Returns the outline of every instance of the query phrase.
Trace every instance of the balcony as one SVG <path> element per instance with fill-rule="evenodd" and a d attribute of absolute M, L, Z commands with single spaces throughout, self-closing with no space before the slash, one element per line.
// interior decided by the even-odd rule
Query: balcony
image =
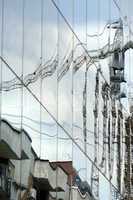
<path fill-rule="evenodd" d="M 0 123 L 1 132 L 0 137 L 0 157 L 9 159 L 13 159 L 17 160 L 21 158 L 24 159 L 28 159 L 30 154 L 31 146 L 31 140 L 27 133 L 26 133 L 23 129 L 21 133 L 21 131 L 15 128 L 7 121 L 3 119 L 2 119 Z"/>
<path fill-rule="evenodd" d="M 68 178 L 67 174 L 65 173 L 64 172 L 59 166 L 58 169 L 58 187 L 57 189 L 56 180 L 57 172 L 56 168 L 52 167 L 49 162 L 49 161 L 38 160 L 35 162 L 34 175 L 35 179 L 43 180 L 42 181 L 42 183 L 47 182 L 49 186 L 49 190 L 54 192 L 54 191 L 58 190 L 59 191 L 65 191 L 67 182 L 67 178 Z"/>

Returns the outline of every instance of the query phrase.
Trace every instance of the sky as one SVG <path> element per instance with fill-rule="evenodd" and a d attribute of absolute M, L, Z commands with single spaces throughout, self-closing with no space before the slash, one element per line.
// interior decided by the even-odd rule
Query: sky
<path fill-rule="evenodd" d="M 30 90 L 41 100 L 43 104 L 59 121 L 62 126 L 72 135 L 72 100 L 73 102 L 73 123 L 81 128 L 73 127 L 74 136 L 80 138 L 78 143 L 83 149 L 82 134 L 83 121 L 82 116 L 82 100 L 83 94 L 85 65 L 83 65 L 74 77 L 74 93 L 73 100 L 71 95 L 72 89 L 72 65 L 68 72 L 63 78 L 58 85 L 56 80 L 57 76 L 57 72 L 51 77 L 44 79 L 42 83 L 42 92 L 40 93 L 41 80 L 39 79 L 33 84 L 29 86 Z M 121 15 L 112 0 L 98 0 L 88 1 L 87 12 L 87 28 L 86 25 L 86 0 L 75 0 L 74 5 L 74 16 L 73 13 L 73 0 L 58 0 L 57 3 L 60 9 L 72 27 L 79 39 L 83 44 L 87 41 L 85 47 L 89 50 L 100 48 L 106 44 L 108 40 L 109 31 L 107 29 L 100 39 L 86 37 L 86 30 L 88 35 L 100 33 L 109 21 L 109 8 L 111 11 L 111 21 L 119 19 Z M 56 160 L 57 142 L 56 136 L 58 132 L 59 137 L 69 138 L 55 123 L 55 122 L 40 105 L 26 89 L 24 89 L 23 94 L 24 95 L 23 100 L 23 126 L 31 135 L 35 149 L 40 155 L 40 137 L 42 138 L 41 151 L 41 157 L 52 160 Z M 62 59 L 69 54 L 73 47 L 80 42 L 74 37 L 74 38 L 71 30 L 58 13 L 51 0 L 44 0 L 43 29 L 42 62 L 44 63 L 57 53 L 59 56 L 59 68 L 61 68 Z M 3 56 L 7 61 L 18 76 L 20 76 L 22 72 L 22 0 L 14 0 L 12 1 L 4 0 L 4 24 L 3 39 L 0 35 L 0 47 L 3 40 Z M 24 18 L 24 53 L 23 72 L 24 76 L 32 72 L 37 68 L 41 61 L 41 0 L 30 0 L 25 1 Z M 8 92 L 3 92 L 1 101 L 2 107 L 2 116 L 12 122 L 19 123 L 16 127 L 20 127 L 21 118 L 5 115 L 7 114 L 21 116 L 21 89 Z M 93 114 L 94 102 L 95 80 L 96 70 L 93 64 L 88 71 L 87 106 L 87 128 L 92 131 L 94 130 L 94 121 Z M 58 159 L 72 159 L 72 142 L 69 140 L 59 140 Z M 117 1 L 121 8 L 122 17 L 126 20 L 132 25 L 132 15 L 133 1 L 129 0 L 125 2 L 124 0 Z M 85 159 L 82 153 L 75 147 L 74 150 L 74 161 L 78 168 L 81 168 L 85 166 Z M 126 61 L 126 70 L 125 74 L 128 80 L 132 80 L 132 71 L 131 67 L 132 63 L 129 59 L 132 60 L 132 52 L 127 52 Z M 12 80 L 15 76 L 3 63 L 2 77 L 2 81 Z M 105 59 L 100 62 L 103 73 L 106 77 L 108 81 L 109 79 L 108 59 Z M 43 122 L 41 128 L 44 133 L 52 135 L 56 137 L 39 136 L 40 124 L 39 125 L 40 117 Z M 88 147 L 88 154 L 92 159 L 94 155 L 92 145 Z M 76 57 L 81 54 L 84 50 L 81 46 L 75 52 L 74 56 Z M 89 132 L 88 137 L 88 143 L 94 144 L 93 137 Z M 77 153 L 82 157 L 83 162 L 79 163 Z M 129 40 L 127 31 L 125 31 L 125 41 Z M 104 81 L 100 76 L 100 88 Z M 100 118 L 100 129 L 102 129 L 102 116 Z M 2 22 L 0 20 L 0 31 L 1 33 Z M 123 104 L 127 107 L 127 99 Z M 127 90 L 127 84 L 122 87 Z M 0 0 L 0 8 L 2 4 L 2 0 Z M 32 118 L 32 121 L 24 117 Z M 109 7 L 109 2 L 111 2 L 111 6 Z M 126 21 L 124 27 L 126 30 Z M 32 129 L 26 126 L 28 124 Z M 82 176 L 85 176 L 84 171 Z M 0 17 L 2 14 L 0 10 Z M 57 91 L 58 93 L 58 100 L 57 97 Z M 102 105 L 100 109 L 102 110 Z"/>

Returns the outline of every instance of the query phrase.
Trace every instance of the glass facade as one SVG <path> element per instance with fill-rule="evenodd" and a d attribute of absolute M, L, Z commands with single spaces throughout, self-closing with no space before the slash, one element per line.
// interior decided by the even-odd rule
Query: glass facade
<path fill-rule="evenodd" d="M 125 132 L 120 137 L 120 143 L 121 147 L 120 158 L 118 158 L 118 133 L 117 128 L 119 104 L 119 100 L 116 100 L 114 104 L 109 90 L 107 100 L 103 99 L 103 83 L 110 84 L 110 75 L 109 68 L 110 56 L 100 59 L 94 55 L 102 54 L 100 50 L 107 44 L 110 49 L 114 37 L 115 31 L 107 28 L 100 37 L 101 32 L 107 24 L 106 23 L 120 18 L 118 10 L 112 1 L 94 0 L 89 3 L 87 0 L 69 0 L 65 1 L 39 0 L 24 0 L 4 1 L 0 0 L 0 5 L 0 44 L 1 48 L 0 65 L 0 112 L 1 120 L 4 119 L 16 129 L 20 131 L 20 137 L 23 130 L 27 132 L 32 140 L 32 146 L 39 159 L 47 159 L 51 161 L 64 161 L 71 160 L 73 165 L 82 180 L 87 182 L 94 198 L 103 200 L 111 198 L 119 199 L 125 188 L 119 186 L 122 182 L 124 176 L 123 163 L 118 164 L 118 160 L 124 159 L 124 145 L 123 140 Z M 4 187 L 6 179 L 2 177 L 6 167 L 0 164 L 0 185 Z M 121 176 L 118 181 L 117 171 L 119 167 L 121 170 Z M 21 136 L 20 148 L 22 149 L 24 141 Z M 58 171 L 55 181 L 58 187 Z M 114 108 L 116 113 L 115 119 L 112 113 Z M 124 126 L 124 116 L 120 121 Z M 125 111 L 122 109 L 123 115 L 126 117 Z M 106 116 L 102 113 L 106 110 Z M 93 34 L 98 36 L 91 36 Z"/>

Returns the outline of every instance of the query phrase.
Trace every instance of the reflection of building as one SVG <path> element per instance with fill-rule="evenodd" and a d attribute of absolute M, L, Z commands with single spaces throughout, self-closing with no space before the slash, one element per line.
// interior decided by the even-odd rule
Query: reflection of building
<path fill-rule="evenodd" d="M 6 194 L 9 198 L 11 194 L 11 180 L 13 179 L 14 171 L 15 168 L 13 164 L 7 159 L 1 158 L 0 161 L 0 195 L 2 195 L 2 192 L 4 197 L 6 191 Z M 2 197 L 0 196 L 1 197 L 0 200 Z"/>
<path fill-rule="evenodd" d="M 133 116 L 133 92 L 129 94 L 129 106 L 130 112 Z"/>
<path fill-rule="evenodd" d="M 21 132 L 13 127 L 5 120 L 1 120 L 0 127 L 1 128 L 0 135 L 0 182 L 1 194 L 5 195 L 11 199 L 15 199 L 18 194 L 20 190 L 22 190 L 28 186 L 28 179 L 29 175 L 33 170 L 34 161 L 36 157 L 36 155 L 33 150 L 31 146 L 31 140 L 27 133 L 23 130 Z M 26 169 L 25 171 L 25 167 L 26 165 Z"/>
<path fill-rule="evenodd" d="M 5 120 L 1 120 L 0 126 L 1 130 L 0 139 L 0 199 L 22 200 L 26 200 L 30 195 L 30 190 L 33 193 L 37 193 L 37 200 L 41 200 L 42 199 L 46 200 L 48 199 L 52 200 L 56 198 L 57 199 L 69 200 L 72 199 L 76 200 L 85 199 L 93 199 L 90 188 L 87 182 L 82 182 L 76 171 L 73 167 L 71 161 L 54 162 L 50 162 L 47 160 L 39 160 L 31 145 L 31 140 L 26 131 L 22 130 L 22 131 L 18 130 Z"/>
<path fill-rule="evenodd" d="M 40 188 L 39 192 L 43 197 L 48 195 L 49 193 L 49 199 L 52 200 L 57 198 L 58 199 L 71 200 L 71 199 L 75 200 L 86 199 L 90 200 L 94 198 L 93 197 L 89 186 L 87 182 L 83 182 L 78 175 L 76 171 L 73 167 L 71 161 L 50 162 L 46 160 L 36 160 L 35 164 L 34 179 L 34 185 L 36 188 Z M 41 186 L 37 185 L 41 183 Z"/>
<path fill-rule="evenodd" d="M 9 159 L 13 159 L 17 160 L 21 158 L 24 160 L 24 159 L 28 159 L 30 154 L 31 148 L 31 140 L 27 133 L 23 130 L 21 132 L 10 125 L 6 120 L 2 120 L 1 122 L 1 126 L 0 145 L 0 157 L 3 157 Z"/>
<path fill-rule="evenodd" d="M 116 47 L 116 49 L 112 55 L 109 65 L 110 69 L 110 80 L 111 90 L 111 94 L 119 98 L 119 97 L 121 98 L 125 97 L 125 94 L 123 93 L 121 93 L 121 83 L 125 82 L 124 74 L 125 66 L 125 52 L 122 51 L 123 39 L 124 36 L 123 31 L 123 24 L 121 19 L 120 19 L 118 24 L 115 24 L 115 27 L 111 27 L 116 29 L 114 40 L 114 50 Z"/>
<path fill-rule="evenodd" d="M 23 130 L 21 132 L 10 125 L 6 120 L 2 120 L 0 124 L 1 125 L 0 146 L 0 158 L 1 156 L 0 163 L 0 180 L 1 194 L 3 193 L 4 194 L 11 199 L 15 200 L 21 191 L 28 188 L 28 183 L 29 175 L 33 172 L 34 162 L 36 155 L 34 151 L 31 146 L 31 140 L 27 133 Z"/>
<path fill-rule="evenodd" d="M 66 189 L 67 179 L 67 173 L 66 175 L 62 169 L 59 166 L 57 170 L 53 168 L 51 164 L 50 164 L 48 160 L 37 160 L 35 161 L 34 172 L 34 179 L 33 177 L 34 186 L 37 190 L 38 196 L 37 194 L 37 199 L 43 199 L 45 196 L 45 199 L 48 199 L 49 195 L 50 196 L 56 197 L 57 194 L 56 191 L 58 192 L 58 196 L 63 197 Z M 57 174 L 58 172 L 58 176 L 57 178 Z"/>
<path fill-rule="evenodd" d="M 125 146 L 125 177 L 124 175 L 125 196 L 126 198 L 124 199 L 133 200 L 133 119 L 132 117 L 128 117 L 125 124 L 126 129 Z"/>

